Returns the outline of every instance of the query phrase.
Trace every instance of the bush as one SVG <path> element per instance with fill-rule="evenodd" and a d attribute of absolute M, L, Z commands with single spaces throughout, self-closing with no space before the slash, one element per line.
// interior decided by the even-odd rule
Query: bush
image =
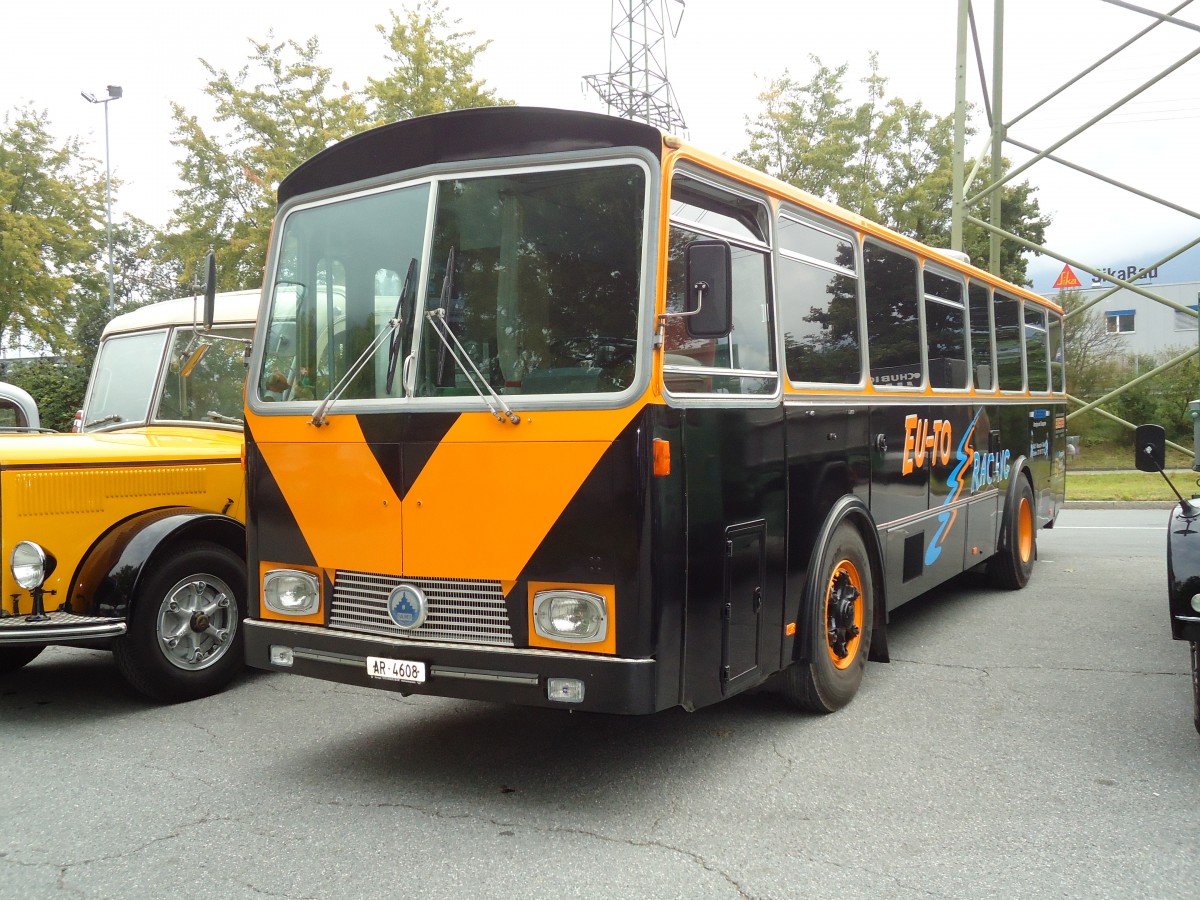
<path fill-rule="evenodd" d="M 4 372 L 4 380 L 16 385 L 30 393 L 37 402 L 42 426 L 59 431 L 69 431 L 76 412 L 82 406 L 89 373 L 83 367 L 46 358 L 10 362 Z"/>

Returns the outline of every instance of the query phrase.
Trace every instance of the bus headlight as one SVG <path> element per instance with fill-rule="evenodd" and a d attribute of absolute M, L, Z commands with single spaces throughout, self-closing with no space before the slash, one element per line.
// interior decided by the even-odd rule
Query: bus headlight
<path fill-rule="evenodd" d="M 10 566 L 14 578 L 19 586 L 27 590 L 33 590 L 41 587 L 44 582 L 54 571 L 56 564 L 55 558 L 36 543 L 28 541 L 21 541 L 16 544 L 11 555 Z"/>
<path fill-rule="evenodd" d="M 558 641 L 584 643 L 603 641 L 607 637 L 608 623 L 605 598 L 599 595 L 577 590 L 551 590 L 536 593 L 533 600 L 534 624 L 536 633 L 546 638 Z"/>
<path fill-rule="evenodd" d="M 263 581 L 263 598 L 265 606 L 276 613 L 295 616 L 314 614 L 319 608 L 320 600 L 320 589 L 317 577 L 311 573 L 287 569 L 277 569 L 266 572 Z"/>

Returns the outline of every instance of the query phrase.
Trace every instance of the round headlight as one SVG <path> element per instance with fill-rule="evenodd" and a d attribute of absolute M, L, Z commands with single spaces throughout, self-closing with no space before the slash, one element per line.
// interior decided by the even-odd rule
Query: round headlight
<path fill-rule="evenodd" d="M 15 580 L 19 586 L 27 590 L 39 588 L 54 570 L 55 564 L 54 557 L 37 544 L 29 541 L 20 541 L 14 548 L 11 556 L 10 567 Z"/>

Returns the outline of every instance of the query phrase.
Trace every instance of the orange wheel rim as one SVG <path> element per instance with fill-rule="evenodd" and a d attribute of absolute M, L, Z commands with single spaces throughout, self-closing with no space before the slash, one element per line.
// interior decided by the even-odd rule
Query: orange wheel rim
<path fill-rule="evenodd" d="M 825 616 L 827 639 L 827 651 L 834 666 L 839 669 L 847 669 L 857 657 L 862 633 L 864 608 L 861 573 L 852 561 L 843 558 L 834 568 L 827 584 L 825 607 Z"/>
<path fill-rule="evenodd" d="M 1022 497 L 1020 503 L 1018 511 L 1018 548 L 1021 561 L 1028 563 L 1032 557 L 1034 535 L 1032 503 L 1026 498 Z"/>

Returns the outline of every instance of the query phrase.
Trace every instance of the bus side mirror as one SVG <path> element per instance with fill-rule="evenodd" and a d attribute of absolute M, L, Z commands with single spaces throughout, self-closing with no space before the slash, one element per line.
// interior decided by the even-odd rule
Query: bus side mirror
<path fill-rule="evenodd" d="M 1166 439 L 1165 430 L 1161 425 L 1153 424 L 1144 424 L 1136 427 L 1134 440 L 1135 456 L 1135 465 L 1138 470 L 1152 472 L 1162 472 L 1165 468 L 1165 451 Z"/>
<path fill-rule="evenodd" d="M 216 271 L 215 253 L 211 248 L 206 255 L 206 275 L 202 324 L 205 331 L 212 328 L 215 317 Z"/>
<path fill-rule="evenodd" d="M 726 337 L 732 330 L 731 250 L 728 242 L 717 240 L 698 240 L 688 245 L 686 252 L 686 293 L 684 314 L 689 336 L 704 338 Z"/>

